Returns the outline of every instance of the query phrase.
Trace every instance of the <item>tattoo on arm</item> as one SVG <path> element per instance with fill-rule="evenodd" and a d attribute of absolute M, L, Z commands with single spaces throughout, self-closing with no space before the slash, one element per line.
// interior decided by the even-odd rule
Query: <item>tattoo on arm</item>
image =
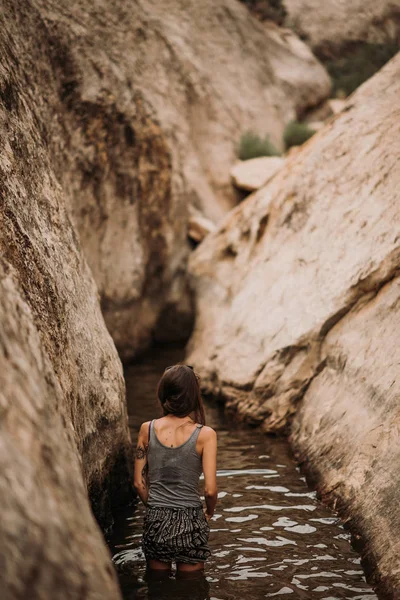
<path fill-rule="evenodd" d="M 137 459 L 142 459 L 146 458 L 147 454 L 147 447 L 138 446 L 136 449 L 136 451 L 135 455 Z"/>
<path fill-rule="evenodd" d="M 141 475 L 142 477 L 142 482 L 144 487 L 148 487 L 148 464 L 147 460 L 148 446 L 138 446 L 136 449 L 135 455 L 137 459 L 146 459 L 146 461 L 142 469 Z"/>

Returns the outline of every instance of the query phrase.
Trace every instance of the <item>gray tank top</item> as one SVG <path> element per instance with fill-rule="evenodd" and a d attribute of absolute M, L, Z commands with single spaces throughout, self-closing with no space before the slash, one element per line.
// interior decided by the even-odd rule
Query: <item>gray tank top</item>
<path fill-rule="evenodd" d="M 149 487 L 148 506 L 177 507 L 187 507 L 202 506 L 198 490 L 200 476 L 202 472 L 202 460 L 196 451 L 196 444 L 202 425 L 197 426 L 187 441 L 176 447 L 169 447 L 159 441 L 155 433 L 153 420 L 150 425 L 150 429 L 148 453 L 148 467 Z"/>

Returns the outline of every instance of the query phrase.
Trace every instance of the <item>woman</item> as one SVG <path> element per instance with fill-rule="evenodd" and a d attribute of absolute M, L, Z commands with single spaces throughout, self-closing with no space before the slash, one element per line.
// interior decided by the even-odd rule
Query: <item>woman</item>
<path fill-rule="evenodd" d="M 216 470 L 217 439 L 215 431 L 205 425 L 205 417 L 198 379 L 192 367 L 187 365 L 177 364 L 166 369 L 159 382 L 157 392 L 164 416 L 141 425 L 137 444 L 134 477 L 135 488 L 146 508 L 143 536 L 143 548 L 149 569 L 170 571 L 172 562 L 176 562 L 178 572 L 198 571 L 204 568 L 204 563 L 211 553 L 208 547 L 209 521 L 213 515 L 217 499 Z M 203 510 L 198 490 L 199 478 L 204 473 L 206 506 Z"/>

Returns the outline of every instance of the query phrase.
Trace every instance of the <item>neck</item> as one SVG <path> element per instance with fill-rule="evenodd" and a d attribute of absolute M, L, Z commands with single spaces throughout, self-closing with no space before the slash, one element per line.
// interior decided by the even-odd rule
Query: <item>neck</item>
<path fill-rule="evenodd" d="M 173 420 L 186 421 L 190 422 L 191 420 L 193 423 L 193 418 L 189 415 L 187 415 L 183 417 L 179 417 L 175 415 L 169 414 L 168 414 L 165 416 Z"/>

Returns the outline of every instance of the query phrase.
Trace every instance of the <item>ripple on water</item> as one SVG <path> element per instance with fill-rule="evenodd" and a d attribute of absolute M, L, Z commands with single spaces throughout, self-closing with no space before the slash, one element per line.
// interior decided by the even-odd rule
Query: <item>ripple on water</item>
<path fill-rule="evenodd" d="M 143 507 L 138 507 L 132 519 L 132 510 L 121 513 L 112 536 L 109 541 L 115 563 L 120 574 L 121 586 L 125 600 L 218 600 L 280 598 L 335 600 L 339 599 L 364 600 L 376 600 L 376 596 L 366 583 L 361 569 L 356 569 L 361 560 L 350 547 L 348 533 L 344 531 L 335 515 L 317 501 L 315 493 L 307 489 L 305 481 L 292 459 L 286 442 L 276 438 L 270 439 L 252 430 L 226 429 L 226 420 L 216 407 L 206 407 L 209 424 L 218 430 L 218 485 L 219 489 L 217 511 L 211 522 L 210 543 L 212 555 L 207 567 L 206 576 L 197 586 L 187 583 L 166 582 L 161 586 L 143 580 L 145 561 L 140 547 Z M 154 390 L 159 376 L 165 366 L 178 361 L 181 357 L 152 355 L 148 362 L 128 368 L 126 375 L 132 437 L 136 437 L 140 423 L 157 415 Z"/>

